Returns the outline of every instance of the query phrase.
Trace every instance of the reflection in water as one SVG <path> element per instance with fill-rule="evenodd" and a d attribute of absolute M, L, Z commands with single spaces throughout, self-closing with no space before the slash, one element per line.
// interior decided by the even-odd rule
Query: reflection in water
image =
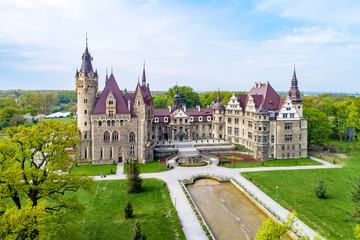
<path fill-rule="evenodd" d="M 259 209 L 240 191 L 230 182 L 220 183 L 219 181 L 211 179 L 199 179 L 193 184 L 187 186 L 188 190 L 204 218 L 217 240 L 229 240 L 233 239 L 240 240 L 254 239 L 258 228 L 262 225 L 263 219 L 266 217 L 263 212 Z"/>

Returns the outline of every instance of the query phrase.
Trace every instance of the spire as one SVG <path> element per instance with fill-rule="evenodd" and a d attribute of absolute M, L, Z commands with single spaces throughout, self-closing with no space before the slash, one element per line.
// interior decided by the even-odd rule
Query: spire
<path fill-rule="evenodd" d="M 109 79 L 108 78 L 108 69 L 106 67 L 106 74 L 105 85 L 106 85 Z"/>
<path fill-rule="evenodd" d="M 218 88 L 218 94 L 216 102 L 219 103 L 221 103 L 220 91 Z"/>
<path fill-rule="evenodd" d="M 82 65 L 80 71 L 81 72 L 86 74 L 89 73 L 94 73 L 93 70 L 92 64 L 91 62 L 93 59 L 90 54 L 88 48 L 88 44 L 87 33 L 86 35 L 86 47 L 85 51 L 82 56 Z"/>
<path fill-rule="evenodd" d="M 180 104 L 180 97 L 178 93 L 178 88 L 176 85 L 176 94 L 174 96 L 174 103 L 173 108 L 175 109 L 179 109 L 181 107 Z"/>
<path fill-rule="evenodd" d="M 293 76 L 291 82 L 291 87 L 288 94 L 290 98 L 293 102 L 302 102 L 302 100 L 300 96 L 300 92 L 298 88 L 298 81 L 296 75 L 295 64 L 294 67 Z"/>
<path fill-rule="evenodd" d="M 146 86 L 146 81 L 145 66 L 145 60 L 144 62 L 143 69 L 142 82 L 142 86 Z"/>

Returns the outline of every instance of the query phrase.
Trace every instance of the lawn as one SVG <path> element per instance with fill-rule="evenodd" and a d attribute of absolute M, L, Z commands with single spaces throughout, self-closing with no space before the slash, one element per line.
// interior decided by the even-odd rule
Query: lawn
<path fill-rule="evenodd" d="M 102 172 L 103 173 L 107 175 L 112 175 L 116 173 L 117 165 L 112 164 L 109 164 L 105 165 L 83 165 L 73 166 L 71 170 L 73 172 L 78 175 L 98 176 L 100 176 Z"/>
<path fill-rule="evenodd" d="M 162 164 L 159 164 L 159 160 L 154 160 L 153 162 L 145 163 L 147 164 L 138 163 L 139 168 L 141 173 L 145 173 L 162 172 L 167 171 L 171 169 L 172 168 L 168 168 L 166 164 L 160 163 Z M 130 164 L 129 163 L 125 163 L 124 166 L 124 173 L 126 174 L 128 168 Z"/>
<path fill-rule="evenodd" d="M 278 193 L 279 203 L 284 207 L 290 209 L 295 209 L 299 214 L 300 219 L 317 231 L 324 237 L 328 239 L 354 239 L 352 228 L 356 225 L 353 221 L 346 220 L 347 212 L 353 211 L 353 205 L 350 192 L 360 176 L 360 151 L 353 151 L 346 153 L 348 159 L 343 160 L 347 165 L 340 169 L 329 169 L 307 170 L 262 172 L 243 173 L 242 175 L 248 179 L 260 184 L 260 188 L 267 194 L 274 199 L 276 198 L 276 186 L 278 186 Z M 313 190 L 320 176 L 322 176 L 327 187 L 327 199 L 318 199 Z"/>
<path fill-rule="evenodd" d="M 148 240 L 168 239 L 175 239 L 175 229 L 179 235 L 179 239 L 185 239 L 184 233 L 178 222 L 178 218 L 164 182 L 157 179 L 143 179 L 143 192 L 136 194 L 128 194 L 126 191 L 126 180 L 99 181 L 95 181 L 93 189 L 94 195 L 89 195 L 83 191 L 79 191 L 78 196 L 81 201 L 85 206 L 86 209 L 83 218 L 78 220 L 78 239 L 131 239 L 134 231 L 135 219 L 140 220 L 142 232 L 146 234 Z M 124 212 L 124 208 L 128 198 L 133 206 L 133 218 L 129 219 L 125 219 Z M 164 215 L 160 214 L 163 210 Z"/>
<path fill-rule="evenodd" d="M 70 116 L 66 118 L 53 118 L 52 120 L 60 122 L 62 124 L 75 124 L 77 123 L 77 119 L 73 117 L 70 117 Z"/>
<path fill-rule="evenodd" d="M 307 158 L 293 159 L 274 160 L 264 161 L 264 162 L 253 160 L 255 161 L 247 160 L 239 160 L 239 159 L 235 157 L 235 158 L 231 155 L 227 156 L 225 154 L 226 158 L 231 159 L 237 159 L 234 161 L 229 162 L 231 163 L 226 163 L 222 165 L 221 166 L 229 168 L 240 168 L 261 167 L 270 167 L 291 166 L 297 166 L 316 165 L 320 165 L 322 164 L 318 162 Z"/>

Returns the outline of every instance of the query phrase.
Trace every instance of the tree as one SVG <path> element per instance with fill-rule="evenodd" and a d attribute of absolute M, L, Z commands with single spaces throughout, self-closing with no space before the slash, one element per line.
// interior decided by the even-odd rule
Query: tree
<path fill-rule="evenodd" d="M 19 114 L 14 114 L 10 120 L 9 125 L 12 126 L 17 126 L 21 125 L 25 123 L 25 119 L 23 115 Z"/>
<path fill-rule="evenodd" d="M 180 96 L 180 103 L 181 105 L 185 105 L 189 108 L 195 107 L 196 105 L 200 105 L 199 97 L 198 95 L 191 87 L 187 86 L 174 86 L 168 90 L 165 94 L 166 95 L 168 100 L 167 105 L 171 105 L 172 106 L 174 102 L 174 96 L 176 92 L 176 90 L 177 88 Z"/>
<path fill-rule="evenodd" d="M 154 108 L 167 108 L 169 106 L 168 103 L 168 96 L 163 93 L 159 94 L 156 94 L 152 95 L 152 97 Z"/>
<path fill-rule="evenodd" d="M 142 233 L 141 228 L 140 222 L 137 219 L 135 223 L 134 236 L 133 234 L 132 240 L 145 240 L 147 239 L 146 235 Z"/>
<path fill-rule="evenodd" d="M 125 208 L 124 207 L 125 217 L 126 219 L 131 218 L 133 213 L 133 208 L 131 203 L 130 200 L 127 200 Z"/>
<path fill-rule="evenodd" d="M 130 163 L 129 167 L 127 171 L 127 192 L 132 193 L 137 193 L 141 192 L 142 188 L 142 180 L 140 176 L 140 171 L 138 166 L 137 163 Z"/>
<path fill-rule="evenodd" d="M 349 217 L 358 223 L 360 223 L 360 177 L 356 186 L 353 186 L 353 190 L 351 192 L 351 199 L 353 202 L 355 206 L 354 212 L 348 213 Z"/>
<path fill-rule="evenodd" d="M 356 225 L 354 228 L 354 235 L 356 239 L 360 239 L 360 225 Z"/>
<path fill-rule="evenodd" d="M 326 197 L 326 192 L 327 188 L 322 177 L 320 176 L 318 180 L 318 184 L 317 185 L 314 189 L 314 191 L 317 197 L 320 198 L 325 199 Z"/>
<path fill-rule="evenodd" d="M 322 144 L 328 137 L 331 133 L 332 132 L 331 128 L 332 126 L 330 121 L 326 114 L 316 109 L 312 108 L 304 108 L 304 116 L 307 117 L 308 121 L 308 144 L 310 145 L 311 141 L 318 144 Z"/>
<path fill-rule="evenodd" d="M 20 211 L 13 210 L 10 214 L 22 214 L 26 215 L 28 211 L 41 211 L 40 218 L 46 220 L 46 224 L 36 217 L 33 223 L 32 238 L 43 238 L 42 234 L 45 232 L 55 234 L 62 234 L 69 229 L 76 225 L 71 223 L 73 215 L 82 213 L 82 206 L 77 199 L 76 195 L 66 193 L 78 191 L 81 187 L 90 193 L 93 179 L 86 177 L 81 177 L 71 173 L 65 174 L 60 171 L 69 171 L 70 167 L 74 164 L 76 160 L 68 154 L 67 148 L 74 146 L 79 140 L 76 125 L 60 124 L 56 121 L 47 120 L 31 127 L 19 126 L 6 129 L 6 137 L 0 138 L 0 221 L 6 221 L 8 209 L 14 206 Z M 13 228 L 6 228 L 6 224 L 2 231 L 6 231 L 12 234 L 17 234 Z M 23 227 L 22 218 L 14 218 L 14 223 Z M 18 239 L 26 239 L 26 231 L 18 233 Z M 37 208 L 41 203 L 45 206 Z M 42 232 L 43 227 L 48 229 Z"/>

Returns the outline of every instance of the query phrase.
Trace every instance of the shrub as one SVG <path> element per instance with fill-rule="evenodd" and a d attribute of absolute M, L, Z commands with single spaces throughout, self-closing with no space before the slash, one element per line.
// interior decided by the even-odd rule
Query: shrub
<path fill-rule="evenodd" d="M 219 160 L 220 164 L 229 163 L 230 163 L 230 160 L 227 158 L 222 156 L 218 158 L 220 159 Z"/>
<path fill-rule="evenodd" d="M 140 176 L 140 171 L 138 166 L 137 163 L 130 163 L 129 167 L 127 170 L 127 192 L 130 193 L 137 193 L 141 192 L 142 188 L 142 180 Z"/>
<path fill-rule="evenodd" d="M 127 200 L 125 208 L 124 207 L 125 217 L 126 219 L 131 218 L 133 213 L 133 208 L 131 203 L 130 200 Z"/>
<path fill-rule="evenodd" d="M 318 184 L 317 185 L 314 189 L 314 191 L 317 197 L 320 198 L 325 199 L 326 197 L 326 189 L 327 189 L 325 184 L 323 178 L 320 176 L 318 180 Z"/>

